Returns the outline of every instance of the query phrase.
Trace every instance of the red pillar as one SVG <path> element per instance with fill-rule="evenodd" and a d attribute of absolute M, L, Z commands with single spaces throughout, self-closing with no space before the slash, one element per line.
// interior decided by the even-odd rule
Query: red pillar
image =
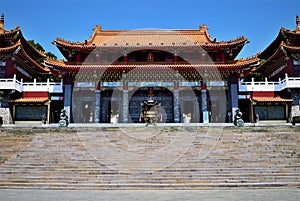
<path fill-rule="evenodd" d="M 76 56 L 76 62 L 81 62 L 82 60 L 81 53 L 79 51 Z"/>
<path fill-rule="evenodd" d="M 294 75 L 294 67 L 293 60 L 294 59 L 290 58 L 286 61 L 288 63 L 286 64 L 287 66 L 285 74 L 286 72 L 288 75 L 293 77 Z"/>
<path fill-rule="evenodd" d="M 174 55 L 173 57 L 173 61 L 176 62 L 178 62 L 178 55 Z"/>
<path fill-rule="evenodd" d="M 128 62 L 128 55 L 124 55 L 123 58 L 123 62 Z"/>
<path fill-rule="evenodd" d="M 178 81 L 174 81 L 174 90 L 178 90 L 179 88 Z"/>
<path fill-rule="evenodd" d="M 96 90 L 100 90 L 101 89 L 100 84 L 101 86 L 101 82 L 98 82 L 96 86 Z"/>
<path fill-rule="evenodd" d="M 6 65 L 5 74 L 5 78 L 12 78 L 15 72 L 14 67 L 14 61 L 13 63 L 12 59 L 8 59 L 7 61 L 6 59 Z"/>
<path fill-rule="evenodd" d="M 201 89 L 204 90 L 206 90 L 206 84 L 204 80 L 203 79 Z"/>
<path fill-rule="evenodd" d="M 221 52 L 220 55 L 220 61 L 223 62 L 225 61 L 225 56 L 224 52 Z"/>
<path fill-rule="evenodd" d="M 123 83 L 123 90 L 128 90 L 128 83 L 129 82 L 125 81 Z"/>

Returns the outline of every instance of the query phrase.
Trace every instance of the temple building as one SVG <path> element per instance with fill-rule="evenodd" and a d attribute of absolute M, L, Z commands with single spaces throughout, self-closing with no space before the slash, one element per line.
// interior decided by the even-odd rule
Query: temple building
<path fill-rule="evenodd" d="M 299 106 L 300 86 L 300 21 L 298 15 L 296 18 L 296 30 L 290 30 L 285 28 L 281 28 L 277 36 L 274 40 L 264 51 L 259 54 L 260 64 L 252 68 L 250 74 L 243 81 L 242 79 L 239 85 L 239 90 L 240 96 L 249 97 L 249 99 L 245 99 L 244 102 L 245 107 L 249 108 L 251 118 L 254 119 L 256 115 L 261 120 L 277 120 L 290 121 L 293 116 L 300 116 Z"/>
<path fill-rule="evenodd" d="M 21 123 L 25 124 L 28 123 L 38 122 L 40 123 L 43 116 L 50 121 L 50 111 L 51 105 L 56 105 L 50 101 L 50 97 L 53 92 L 59 93 L 62 97 L 62 86 L 59 86 L 60 84 L 48 82 L 49 80 L 45 82 L 38 82 L 37 79 L 50 73 L 49 68 L 44 66 L 43 62 L 46 58 L 45 53 L 37 50 L 26 40 L 22 33 L 20 26 L 18 26 L 11 30 L 6 30 L 4 27 L 4 16 L 2 13 L 0 21 L 0 116 L 4 124 Z"/>
<path fill-rule="evenodd" d="M 206 25 L 200 25 L 199 29 L 186 30 L 104 30 L 97 24 L 90 39 L 79 42 L 73 42 L 58 38 L 53 41 L 67 61 L 59 61 L 48 59 L 44 62 L 52 73 L 63 80 L 64 88 L 64 107 L 71 118 L 71 122 L 79 123 L 84 122 L 107 123 L 117 122 L 122 123 L 141 122 L 141 103 L 149 99 L 157 101 L 161 104 L 161 122 L 186 122 L 186 118 L 189 117 L 189 122 L 205 123 L 214 122 L 232 122 L 233 112 L 239 107 L 238 90 L 238 81 L 245 69 L 249 69 L 260 61 L 257 56 L 245 59 L 235 59 L 243 47 L 248 41 L 244 36 L 228 41 L 218 41 L 210 37 Z"/>
<path fill-rule="evenodd" d="M 45 53 L 37 50 L 25 39 L 19 26 L 11 30 L 5 30 L 4 25 L 4 14 L 0 20 L 0 116 L 5 124 L 20 123 L 41 123 L 42 118 L 48 123 L 58 123 L 61 109 L 65 109 L 72 123 L 126 123 L 145 122 L 141 117 L 143 104 L 149 100 L 159 103 L 160 122 L 171 123 L 217 123 L 232 122 L 236 109 L 240 108 L 243 114 L 243 119 L 247 122 L 254 122 L 258 119 L 263 120 L 289 121 L 295 116 L 300 116 L 299 104 L 300 96 L 300 21 L 298 15 L 296 19 L 296 30 L 281 28 L 276 38 L 264 51 L 246 59 L 236 59 L 239 53 L 248 41 L 244 36 L 228 41 L 219 41 L 209 35 L 206 25 L 200 25 L 198 29 L 182 30 L 103 30 L 101 26 L 97 25 L 89 39 L 77 43 L 60 38 L 55 39 L 53 43 L 66 59 L 58 61 L 47 57 Z M 47 78 L 50 73 L 58 78 L 61 82 L 50 82 Z"/>

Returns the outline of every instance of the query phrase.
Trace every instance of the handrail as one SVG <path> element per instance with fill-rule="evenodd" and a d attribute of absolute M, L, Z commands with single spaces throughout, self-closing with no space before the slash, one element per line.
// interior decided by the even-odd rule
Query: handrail
<path fill-rule="evenodd" d="M 279 79 L 278 81 L 268 81 L 266 77 L 265 80 L 266 81 L 255 82 L 253 78 L 251 82 L 244 82 L 243 80 L 239 80 L 239 90 L 240 92 L 251 91 L 281 91 L 287 88 L 300 88 L 300 78 L 298 77 L 288 77 L 287 73 L 286 75 L 285 73 L 285 77 L 283 80 Z"/>
<path fill-rule="evenodd" d="M 58 92 L 63 92 L 63 82 L 50 82 L 48 78 L 47 82 L 36 82 L 36 80 L 35 78 L 33 82 L 23 82 L 23 80 L 19 81 L 16 79 L 16 75 L 15 74 L 13 78 L 4 79 L 0 79 L 0 89 L 7 89 L 16 90 L 20 92 L 27 91 L 39 91 Z"/>

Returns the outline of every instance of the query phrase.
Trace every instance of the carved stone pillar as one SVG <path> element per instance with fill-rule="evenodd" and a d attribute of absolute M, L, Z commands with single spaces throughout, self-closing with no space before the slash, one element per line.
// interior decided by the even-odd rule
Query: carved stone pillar
<path fill-rule="evenodd" d="M 128 121 L 129 110 L 128 89 L 128 82 L 125 81 L 123 85 L 123 99 L 122 99 L 123 101 L 122 106 L 123 104 L 122 115 L 122 121 L 123 123 L 127 123 Z"/>
<path fill-rule="evenodd" d="M 72 85 L 68 84 L 65 84 L 64 87 L 64 109 L 66 110 L 67 114 L 67 115 L 69 118 L 69 122 L 71 122 L 72 113 L 71 108 L 72 110 Z"/>
<path fill-rule="evenodd" d="M 95 90 L 95 97 L 94 112 L 94 121 L 95 123 L 99 123 L 100 122 L 101 106 L 101 90 L 99 89 L 100 90 Z"/>
<path fill-rule="evenodd" d="M 206 89 L 202 89 L 201 91 L 201 95 L 202 111 L 202 119 L 203 123 L 209 123 L 209 117 L 208 104 L 207 95 L 207 91 Z"/>
<path fill-rule="evenodd" d="M 174 83 L 173 98 L 174 114 L 174 122 L 176 123 L 180 123 L 180 112 L 179 91 L 178 83 L 176 80 Z"/>
<path fill-rule="evenodd" d="M 238 107 L 238 89 L 237 84 L 231 84 L 230 89 L 231 94 L 231 98 L 232 114 L 232 118 L 234 118 L 234 116 L 235 112 Z M 250 119 L 253 119 L 253 114 L 251 114 L 250 117 Z M 233 121 L 235 119 L 232 119 L 232 123 Z"/>

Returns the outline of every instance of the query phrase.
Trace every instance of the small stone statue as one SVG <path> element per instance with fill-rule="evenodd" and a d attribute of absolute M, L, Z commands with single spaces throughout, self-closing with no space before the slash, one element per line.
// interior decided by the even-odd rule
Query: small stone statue
<path fill-rule="evenodd" d="M 46 124 L 47 122 L 47 118 L 45 114 L 42 116 L 42 124 Z"/>
<path fill-rule="evenodd" d="M 67 127 L 69 123 L 68 120 L 68 118 L 67 113 L 65 109 L 62 109 L 60 115 L 59 127 Z"/>
<path fill-rule="evenodd" d="M 242 118 L 242 111 L 241 113 L 240 109 L 237 109 L 235 112 L 234 121 L 234 125 L 239 127 L 243 127 L 244 126 L 244 122 Z"/>

